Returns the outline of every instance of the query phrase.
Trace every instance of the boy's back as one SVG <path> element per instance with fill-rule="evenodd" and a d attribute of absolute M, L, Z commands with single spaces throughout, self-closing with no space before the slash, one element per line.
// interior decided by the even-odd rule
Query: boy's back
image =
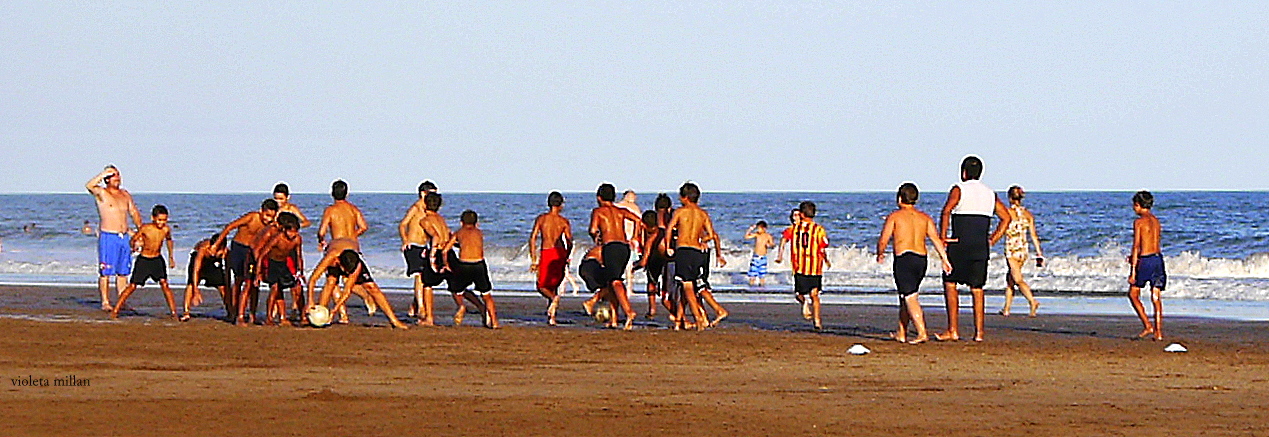
<path fill-rule="evenodd" d="M 1151 211 L 1147 210 L 1134 221 L 1134 239 L 1139 248 L 1138 255 L 1143 256 L 1160 253 L 1161 225 L 1157 217 Z"/>
<path fill-rule="evenodd" d="M 483 260 L 483 234 L 477 226 L 473 225 L 465 225 L 455 232 L 454 237 L 459 247 L 459 261 L 472 262 Z"/>
<path fill-rule="evenodd" d="M 914 208 L 905 207 L 892 212 L 886 220 L 894 225 L 893 235 L 894 244 L 893 253 L 897 255 L 907 252 L 911 252 L 921 255 L 927 255 L 927 247 L 925 241 L 934 225 L 932 218 L 926 214 Z"/>

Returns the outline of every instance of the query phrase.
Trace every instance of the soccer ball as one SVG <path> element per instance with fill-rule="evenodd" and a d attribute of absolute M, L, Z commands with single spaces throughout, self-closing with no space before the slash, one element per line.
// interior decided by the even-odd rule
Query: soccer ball
<path fill-rule="evenodd" d="M 613 317 L 613 312 L 607 304 L 600 304 L 602 305 L 595 309 L 594 316 L 595 321 L 602 324 L 608 323 Z"/>
<path fill-rule="evenodd" d="M 331 321 L 331 313 L 325 306 L 315 305 L 308 308 L 306 314 L 311 325 L 318 328 L 329 326 Z"/>

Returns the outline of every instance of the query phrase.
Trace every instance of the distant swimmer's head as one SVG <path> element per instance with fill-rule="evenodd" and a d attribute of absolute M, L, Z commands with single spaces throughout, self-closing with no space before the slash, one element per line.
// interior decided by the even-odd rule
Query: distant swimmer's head
<path fill-rule="evenodd" d="M 272 193 L 274 199 L 278 200 L 280 203 L 288 201 L 290 197 L 290 193 L 289 186 L 283 182 L 279 182 L 273 189 Z"/>
<path fill-rule="evenodd" d="M 429 180 L 424 180 L 418 187 L 418 191 L 420 198 L 424 197 L 426 193 L 433 192 L 433 193 L 438 191 L 437 186 L 433 182 Z"/>
<path fill-rule="evenodd" d="M 699 188 L 694 182 L 686 182 L 679 188 L 679 194 L 681 199 L 686 199 L 692 203 L 698 203 L 701 193 Z"/>
<path fill-rule="evenodd" d="M 980 158 L 973 155 L 969 155 L 963 159 L 961 166 L 962 178 L 963 181 L 976 180 L 980 179 L 983 171 L 983 164 Z"/>
<path fill-rule="evenodd" d="M 810 201 L 804 201 L 799 204 L 798 210 L 802 217 L 809 218 L 815 218 L 817 208 L 815 203 Z"/>
<path fill-rule="evenodd" d="M 1136 193 L 1132 198 L 1134 206 L 1138 207 L 1144 210 L 1148 210 L 1152 209 L 1154 202 L 1154 197 L 1149 191 L 1143 190 Z"/>
<path fill-rule="evenodd" d="M 283 212 L 277 215 L 277 223 L 283 230 L 290 231 L 298 231 L 300 224 L 298 216 L 290 212 Z"/>
<path fill-rule="evenodd" d="M 341 180 L 337 180 L 332 183 L 331 194 L 332 198 L 337 201 L 341 201 L 346 200 L 348 192 L 348 185 L 345 181 Z"/>
<path fill-rule="evenodd" d="M 800 221 L 801 217 L 801 209 L 795 208 L 791 210 L 789 217 L 790 223 L 794 224 Z"/>
<path fill-rule="evenodd" d="M 442 206 L 443 200 L 442 195 L 438 193 L 434 192 L 427 192 L 424 197 L 424 205 L 426 210 L 435 212 L 440 210 L 438 209 Z"/>
<path fill-rule="evenodd" d="M 642 221 L 646 227 L 653 228 L 657 227 L 658 223 L 657 224 L 658 219 L 657 214 L 655 210 L 647 210 L 643 212 L 641 217 Z"/>
<path fill-rule="evenodd" d="M 563 205 L 564 201 L 564 196 L 559 191 L 553 191 L 548 194 L 547 199 L 547 205 L 550 207 L 559 207 Z"/>
<path fill-rule="evenodd" d="M 471 210 L 465 210 L 461 215 L 460 220 L 463 225 L 475 225 L 478 221 L 478 215 L 475 211 Z"/>
<path fill-rule="evenodd" d="M 1007 194 L 1009 200 L 1013 203 L 1018 203 L 1020 204 L 1025 197 L 1026 194 L 1024 188 L 1018 185 L 1013 185 L 1008 189 Z"/>
<path fill-rule="evenodd" d="M 667 194 L 663 193 L 659 193 L 656 198 L 654 202 L 654 207 L 658 210 L 669 210 L 672 206 L 672 200 Z"/>
<path fill-rule="evenodd" d="M 346 272 L 350 272 L 354 270 L 363 263 L 359 254 L 354 250 L 350 249 L 346 249 L 339 254 L 338 259 L 341 268 Z"/>
<path fill-rule="evenodd" d="M 615 188 L 612 184 L 608 183 L 602 183 L 598 188 L 596 194 L 598 198 L 602 201 L 610 202 L 614 202 L 616 197 L 616 193 Z"/>
<path fill-rule="evenodd" d="M 169 212 L 167 206 L 160 204 L 156 204 L 152 209 L 151 213 L 152 221 L 157 225 L 161 227 L 166 225 L 168 221 Z"/>
<path fill-rule="evenodd" d="M 260 210 L 262 219 L 265 223 L 272 223 L 276 217 L 279 209 L 279 203 L 274 199 L 270 198 L 263 201 L 262 202 Z"/>
<path fill-rule="evenodd" d="M 899 187 L 897 193 L 897 198 L 899 203 L 907 205 L 915 205 L 919 198 L 919 189 L 914 183 L 906 182 Z"/>

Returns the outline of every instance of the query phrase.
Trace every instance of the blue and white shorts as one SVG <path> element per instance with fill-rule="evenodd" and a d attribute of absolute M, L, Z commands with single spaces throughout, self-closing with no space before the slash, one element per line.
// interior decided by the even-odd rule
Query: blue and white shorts
<path fill-rule="evenodd" d="M 101 232 L 99 236 L 98 246 L 99 264 L 100 276 L 125 276 L 131 274 L 131 254 L 130 241 L 126 234 Z"/>
<path fill-rule="evenodd" d="M 754 254 L 751 259 L 748 274 L 749 277 L 765 277 L 767 274 L 767 266 L 768 262 L 766 256 Z"/>

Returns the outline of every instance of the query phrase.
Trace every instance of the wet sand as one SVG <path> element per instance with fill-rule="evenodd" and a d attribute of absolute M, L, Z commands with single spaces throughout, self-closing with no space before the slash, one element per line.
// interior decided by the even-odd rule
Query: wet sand
<path fill-rule="evenodd" d="M 498 297 L 504 330 L 478 328 L 479 316 L 468 316 L 468 327 L 391 330 L 382 316 L 368 317 L 358 305 L 353 325 L 318 329 L 236 327 L 206 316 L 183 324 L 162 318 L 166 312 L 156 287 L 139 290 L 134 306 L 150 316 L 129 316 L 112 323 L 98 310 L 94 289 L 0 286 L 0 375 L 7 379 L 0 394 L 0 435 L 479 435 L 1063 435 L 1269 435 L 1269 323 L 1177 318 L 1165 320 L 1169 342 L 1131 341 L 1141 326 L 1133 318 L 1094 316 L 988 317 L 988 341 L 905 345 L 886 340 L 897 309 L 877 306 L 829 306 L 825 312 L 826 333 L 812 332 L 794 304 L 737 304 L 723 327 L 705 332 L 672 332 L 644 322 L 633 333 L 601 329 L 576 311 L 580 298 L 565 299 L 561 327 L 545 327 L 544 299 Z M 66 379 L 71 375 L 88 386 L 14 387 L 13 378 Z M 445 293 L 437 298 L 438 320 L 447 325 L 454 305 Z M 932 329 L 945 326 L 943 311 L 926 306 Z M 1179 355 L 1161 351 L 1171 341 L 1184 343 L 1191 351 Z M 852 357 L 845 349 L 859 342 L 874 352 Z M 396 312 L 404 317 L 407 296 L 391 295 Z M 220 301 L 211 295 L 201 309 L 213 314 Z M 971 318 L 967 312 L 961 317 L 967 333 Z"/>

